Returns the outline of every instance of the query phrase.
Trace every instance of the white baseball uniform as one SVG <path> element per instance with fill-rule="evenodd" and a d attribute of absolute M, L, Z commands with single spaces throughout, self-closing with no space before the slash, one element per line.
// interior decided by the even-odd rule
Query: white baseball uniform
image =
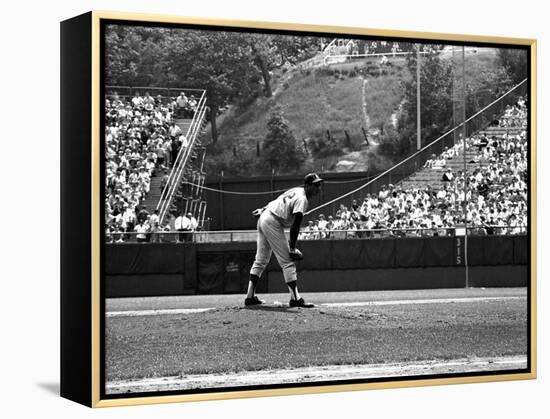
<path fill-rule="evenodd" d="M 254 263 L 250 273 L 259 277 L 261 276 L 270 260 L 272 252 L 275 253 L 278 262 L 282 269 L 285 282 L 288 283 L 297 280 L 296 267 L 289 254 L 289 245 L 283 228 L 291 224 L 295 213 L 300 213 L 304 214 L 307 211 L 308 201 L 303 187 L 297 187 L 289 190 L 268 204 L 260 216 L 257 226 L 257 250 Z"/>

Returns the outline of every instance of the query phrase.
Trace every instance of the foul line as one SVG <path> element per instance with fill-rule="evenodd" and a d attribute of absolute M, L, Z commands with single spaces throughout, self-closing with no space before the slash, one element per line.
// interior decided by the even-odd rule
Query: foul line
<path fill-rule="evenodd" d="M 350 307 L 373 306 L 403 305 L 422 304 L 436 304 L 459 303 L 484 302 L 518 300 L 526 300 L 527 296 L 508 296 L 504 297 L 471 297 L 457 298 L 402 300 L 373 301 L 361 302 L 351 302 L 329 303 L 318 304 L 317 307 Z M 145 316 L 168 315 L 193 314 L 214 310 L 217 308 L 212 307 L 208 308 L 180 309 L 168 309 L 119 311 L 107 312 L 105 317 L 132 317 Z M 286 304 L 276 302 L 275 305 L 282 306 Z"/>
<path fill-rule="evenodd" d="M 338 307 L 373 306 L 399 305 L 418 304 L 431 304 L 462 303 L 492 301 L 500 301 L 513 300 L 526 299 L 526 296 L 508 296 L 506 297 L 474 297 L 454 298 L 432 299 L 402 300 L 379 301 L 361 302 L 339 303 L 330 303 L 322 304 L 323 306 L 332 307 Z"/>
<path fill-rule="evenodd" d="M 460 372 L 500 371 L 527 368 L 527 356 L 522 355 L 514 356 L 488 357 L 466 359 L 457 359 L 445 361 L 438 360 L 407 362 L 398 362 L 379 364 L 348 365 L 305 367 L 290 369 L 254 371 L 245 371 L 238 373 L 217 373 L 147 378 L 134 380 L 114 381 L 106 384 L 107 393 L 115 393 L 131 391 L 151 391 L 206 388 L 249 385 L 325 381 L 348 379 L 363 379 L 396 377 L 439 374 L 450 374 Z"/>
<path fill-rule="evenodd" d="M 106 312 L 106 317 L 128 317 L 145 316 L 166 315 L 187 314 L 191 314 L 204 312 L 214 310 L 214 308 L 198 308 L 196 309 L 170 309 L 148 310 L 117 311 L 111 312 Z"/>

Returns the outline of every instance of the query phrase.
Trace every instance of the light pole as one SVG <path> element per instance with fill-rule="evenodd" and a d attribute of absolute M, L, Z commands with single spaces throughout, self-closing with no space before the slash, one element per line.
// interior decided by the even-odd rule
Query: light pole
<path fill-rule="evenodd" d="M 421 95 L 420 78 L 421 64 L 420 43 L 417 46 L 417 55 L 416 53 L 417 61 L 417 75 L 416 73 L 417 79 L 417 150 L 420 150 L 422 148 L 421 143 L 421 99 L 420 101 Z"/>

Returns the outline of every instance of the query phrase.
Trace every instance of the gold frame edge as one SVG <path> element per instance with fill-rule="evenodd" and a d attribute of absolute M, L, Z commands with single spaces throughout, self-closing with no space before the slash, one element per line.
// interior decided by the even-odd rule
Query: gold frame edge
<path fill-rule="evenodd" d="M 512 38 L 492 36 L 454 34 L 320 25 L 242 20 L 233 20 L 124 12 L 92 11 L 92 120 L 91 127 L 92 139 L 91 143 L 92 161 L 92 223 L 91 227 L 92 289 L 92 392 L 91 399 L 93 408 L 188 402 L 237 399 L 369 390 L 494 382 L 536 379 L 537 363 L 536 273 L 536 167 L 536 79 L 537 73 L 536 40 L 527 38 Z M 100 19 L 137 21 L 159 23 L 193 24 L 241 28 L 249 28 L 311 32 L 410 38 L 419 38 L 429 40 L 472 42 L 531 46 L 531 98 L 531 171 L 530 175 L 532 191 L 531 198 L 531 293 L 531 351 L 530 355 L 531 371 L 524 373 L 460 377 L 415 379 L 375 383 L 324 385 L 275 389 L 249 390 L 163 396 L 129 397 L 122 399 L 101 399 L 100 349 L 100 308 L 101 304 L 100 273 L 100 192 L 100 116 L 99 107 L 101 83 L 100 70 Z"/>
<path fill-rule="evenodd" d="M 531 351 L 530 355 L 532 379 L 537 378 L 537 43 L 534 39 L 530 46 L 531 55 L 530 94 L 529 100 L 531 108 L 531 117 L 530 121 L 531 135 L 531 153 L 530 157 L 531 161 L 531 171 L 530 175 L 531 185 L 531 222 L 530 229 L 531 235 L 530 248 L 531 252 L 530 256 L 531 276 L 530 280 L 531 290 L 530 296 L 531 302 L 530 312 L 531 316 Z"/>
<path fill-rule="evenodd" d="M 100 19 L 124 20 L 159 23 L 194 24 L 241 28 L 252 28 L 272 30 L 284 30 L 304 32 L 337 33 L 355 35 L 383 36 L 409 38 L 419 38 L 431 40 L 495 43 L 518 45 L 530 45 L 536 40 L 527 38 L 516 38 L 487 35 L 476 35 L 441 33 L 417 31 L 383 29 L 325 25 L 279 22 L 275 22 L 197 17 L 172 15 L 103 11 L 95 11 L 94 14 Z"/>

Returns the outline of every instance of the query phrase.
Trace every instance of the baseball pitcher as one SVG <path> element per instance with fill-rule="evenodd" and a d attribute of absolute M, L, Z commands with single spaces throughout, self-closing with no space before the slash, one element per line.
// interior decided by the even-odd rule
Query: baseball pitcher
<path fill-rule="evenodd" d="M 300 297 L 297 286 L 297 277 L 295 261 L 303 258 L 302 254 L 296 247 L 296 243 L 299 233 L 302 220 L 308 206 L 308 200 L 319 193 L 323 180 L 315 173 L 311 173 L 305 176 L 303 186 L 290 189 L 268 204 L 263 208 L 254 210 L 252 215 L 259 216 L 257 227 L 257 250 L 254 263 L 251 269 L 247 295 L 245 299 L 245 306 L 252 306 L 264 303 L 255 294 L 256 285 L 271 258 L 271 254 L 274 253 L 283 271 L 283 275 L 290 292 L 290 307 L 302 307 L 309 308 L 315 305 L 305 303 L 304 299 Z M 290 241 L 287 242 L 283 227 L 290 225 Z"/>

